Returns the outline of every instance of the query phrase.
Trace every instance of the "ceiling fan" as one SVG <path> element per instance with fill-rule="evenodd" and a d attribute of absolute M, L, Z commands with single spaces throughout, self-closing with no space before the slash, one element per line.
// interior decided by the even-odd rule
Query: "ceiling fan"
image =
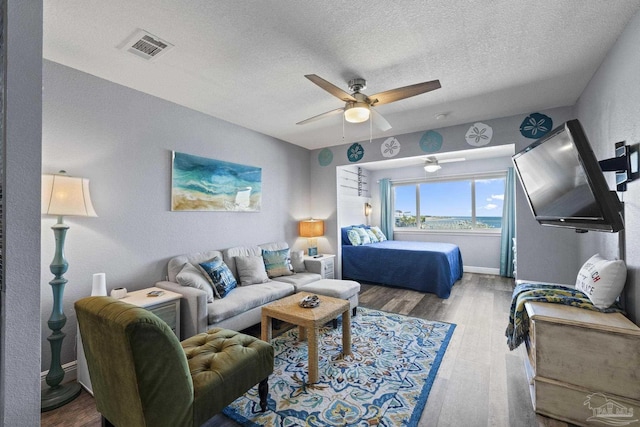
<path fill-rule="evenodd" d="M 354 78 L 348 82 L 349 89 L 352 93 L 350 94 L 313 73 L 305 77 L 332 95 L 340 99 L 346 103 L 344 107 L 329 111 L 296 123 L 299 125 L 308 123 L 333 115 L 343 112 L 345 120 L 354 123 L 361 123 L 367 121 L 372 114 L 374 124 L 384 132 L 392 127 L 383 116 L 372 108 L 381 105 L 386 104 L 411 97 L 437 89 L 441 87 L 439 80 L 430 81 L 393 89 L 368 96 L 359 91 L 366 89 L 366 80 L 361 78 Z"/>
<path fill-rule="evenodd" d="M 435 172 L 441 169 L 440 163 L 441 164 L 453 162 L 465 161 L 466 159 L 464 157 L 452 158 L 448 158 L 439 160 L 434 156 L 428 156 L 425 160 L 424 169 L 426 172 L 431 173 Z"/>

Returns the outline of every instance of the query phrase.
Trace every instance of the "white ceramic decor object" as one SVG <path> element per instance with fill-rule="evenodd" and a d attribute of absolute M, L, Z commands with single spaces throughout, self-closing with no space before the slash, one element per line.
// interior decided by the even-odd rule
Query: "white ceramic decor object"
<path fill-rule="evenodd" d="M 127 289 L 125 288 L 114 288 L 111 292 L 111 297 L 118 299 L 121 299 L 126 297 L 127 295 Z"/>
<path fill-rule="evenodd" d="M 93 273 L 93 279 L 91 296 L 107 296 L 106 283 L 106 273 Z"/>

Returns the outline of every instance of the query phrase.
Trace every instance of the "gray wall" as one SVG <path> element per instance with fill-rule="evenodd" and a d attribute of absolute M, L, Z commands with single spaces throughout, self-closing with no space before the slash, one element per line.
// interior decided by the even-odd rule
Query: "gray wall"
<path fill-rule="evenodd" d="M 577 272 L 580 267 L 576 250 L 577 240 L 576 233 L 571 230 L 542 227 L 534 220 L 521 187 L 516 184 L 516 217 L 518 244 L 518 276 L 525 279 L 565 283 L 574 283 Z M 333 162 L 327 166 L 321 166 L 318 161 L 318 156 L 321 150 L 313 150 L 310 160 L 312 201 L 311 210 L 314 217 L 325 219 L 326 228 L 324 243 L 328 246 L 323 249 L 332 253 L 339 253 L 338 242 L 338 227 L 335 210 L 336 192 L 336 166 L 365 163 L 384 160 L 380 147 L 386 138 L 360 142 L 365 151 L 363 158 L 357 163 L 350 163 L 347 158 L 348 144 L 331 147 Z M 515 152 L 519 151 L 534 141 L 522 136 L 519 131 L 519 127 L 527 114 L 482 121 L 493 128 L 493 136 L 489 145 L 515 144 Z M 464 136 L 472 123 L 435 129 L 443 136 L 443 145 L 439 152 L 451 152 L 473 148 L 466 141 Z M 395 136 L 401 144 L 401 151 L 395 158 L 421 156 L 428 155 L 420 148 L 419 141 L 425 131 Z M 540 111 L 553 119 L 554 126 L 574 117 L 572 108 L 566 107 Z M 379 222 L 379 211 L 374 207 L 371 223 Z M 470 254 L 469 262 L 486 262 Z M 371 182 L 384 177 L 385 173 L 376 173 Z M 375 182 L 371 188 L 372 194 L 376 191 Z M 447 164 L 447 168 L 454 168 L 453 164 Z M 336 261 L 340 266 L 340 258 Z"/>
<path fill-rule="evenodd" d="M 2 165 L 3 209 L 2 232 L 4 237 L 2 257 L 4 288 L 0 294 L 0 426 L 39 426 L 40 412 L 40 288 L 39 284 L 40 272 L 40 219 L 39 210 L 41 141 L 42 2 L 17 0 L 9 0 L 2 4 L 4 29 L 2 37 L 5 49 L 6 68 L 4 73 L 5 119 Z"/>
<path fill-rule="evenodd" d="M 600 160 L 614 156 L 614 142 L 625 140 L 627 144 L 637 145 L 640 141 L 640 52 L 637 47 L 640 42 L 640 14 L 636 14 L 617 41 L 577 102 L 575 109 L 577 117 L 584 127 L 596 155 Z M 640 239 L 640 180 L 629 184 L 627 192 L 618 194 L 625 200 L 626 229 L 626 260 L 628 268 L 628 278 L 624 294 L 627 311 L 630 318 L 640 325 Z M 608 257 L 618 257 L 618 236 L 605 233 L 589 233 L 582 238 L 578 247 L 579 262 L 583 262 L 596 252 Z M 611 173 L 606 173 L 611 184 L 613 178 Z"/>
<path fill-rule="evenodd" d="M 577 247 L 580 235 L 571 229 L 541 226 L 535 220 L 531 212 L 521 185 L 517 181 L 516 186 L 516 223 L 517 245 L 517 275 L 519 280 L 536 281 L 569 284 L 575 284 L 577 273 L 581 265 L 577 255 Z M 555 127 L 568 120 L 575 118 L 571 108 L 549 114 L 553 119 Z M 516 152 L 520 151 L 530 144 L 534 140 L 529 139 L 516 142 Z"/>
<path fill-rule="evenodd" d="M 44 61 L 43 126 L 43 173 L 54 173 L 63 168 L 71 175 L 90 178 L 92 199 L 99 218 L 64 218 L 70 226 L 65 247 L 69 266 L 64 301 L 65 313 L 69 319 L 64 330 L 67 334 L 62 353 L 62 363 L 75 360 L 76 322 L 72 302 L 90 294 L 92 273 L 106 272 L 108 290 L 118 286 L 133 290 L 151 286 L 165 276 L 167 259 L 179 254 L 280 240 L 302 247 L 305 242 L 297 237 L 297 220 L 308 217 L 309 195 L 308 150 L 275 139 L 49 61 Z M 261 211 L 257 213 L 225 212 L 170 212 L 171 150 L 262 168 L 263 194 Z M 52 227 L 56 218 L 42 216 L 41 272 L 42 300 L 41 309 L 42 329 L 42 371 L 49 369 L 50 359 L 46 324 L 52 305 L 49 265 L 53 258 L 55 246 Z"/>

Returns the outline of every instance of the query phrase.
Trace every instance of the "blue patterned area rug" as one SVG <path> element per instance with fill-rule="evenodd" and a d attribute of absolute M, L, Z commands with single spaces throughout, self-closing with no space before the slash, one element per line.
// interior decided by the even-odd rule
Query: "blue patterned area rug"
<path fill-rule="evenodd" d="M 298 342 L 298 329 L 294 328 L 271 340 L 275 350 L 275 369 L 269 380 L 268 411 L 261 413 L 256 386 L 222 411 L 225 415 L 245 426 L 417 426 L 442 359 L 454 330 L 455 324 L 435 322 L 359 307 L 357 316 L 352 317 L 352 355 L 342 356 L 341 326 L 333 330 L 329 325 L 321 329 L 319 339 L 319 382 L 307 386 L 307 342 Z"/>

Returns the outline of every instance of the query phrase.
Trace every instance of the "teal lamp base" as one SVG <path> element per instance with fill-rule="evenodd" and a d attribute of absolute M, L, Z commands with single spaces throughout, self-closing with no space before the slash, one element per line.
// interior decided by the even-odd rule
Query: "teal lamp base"
<path fill-rule="evenodd" d="M 65 383 L 54 388 L 50 388 L 42 390 L 41 395 L 41 412 L 46 412 L 55 409 L 64 405 L 75 399 L 81 393 L 81 387 L 79 383 L 75 382 Z"/>
<path fill-rule="evenodd" d="M 63 311 L 63 298 L 64 288 L 67 281 L 62 275 L 68 270 L 68 264 L 64 256 L 64 244 L 66 233 L 69 227 L 64 223 L 60 215 L 56 224 L 52 227 L 56 242 L 56 249 L 54 259 L 50 267 L 51 271 L 56 277 L 48 283 L 52 286 L 53 294 L 53 308 L 52 313 L 47 323 L 53 333 L 47 338 L 51 346 L 51 367 L 46 377 L 49 388 L 41 391 L 41 413 L 63 406 L 77 397 L 81 392 L 80 384 L 76 382 L 61 384 L 65 374 L 60 362 L 62 342 L 65 336 L 62 331 L 67 319 Z"/>

